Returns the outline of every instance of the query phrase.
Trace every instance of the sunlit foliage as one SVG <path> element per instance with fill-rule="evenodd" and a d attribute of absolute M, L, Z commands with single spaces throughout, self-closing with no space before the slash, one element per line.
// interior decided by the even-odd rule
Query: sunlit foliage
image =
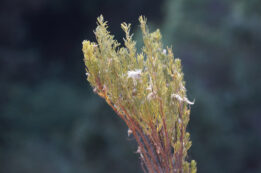
<path fill-rule="evenodd" d="M 144 172 L 185 173 L 196 173 L 196 163 L 193 159 L 191 162 L 187 161 L 187 152 L 191 145 L 190 136 L 186 129 L 189 120 L 190 112 L 190 105 L 195 103 L 188 100 L 182 71 L 180 59 L 174 57 L 173 53 L 171 48 L 164 48 L 161 40 L 162 36 L 159 30 L 150 33 L 146 25 L 146 18 L 141 16 L 139 19 L 142 32 L 144 45 L 140 53 L 138 53 L 135 46 L 136 42 L 132 40 L 132 35 L 130 32 L 130 24 L 122 23 L 121 26 L 126 35 L 123 48 L 118 41 L 114 40 L 114 36 L 109 33 L 107 24 L 101 15 L 98 19 L 98 25 L 95 31 L 97 42 L 83 41 L 84 63 L 85 61 L 87 79 L 93 87 L 94 92 L 105 99 L 108 104 L 110 105 L 120 118 L 122 118 L 129 128 L 128 135 L 133 135 L 138 143 L 137 153 L 139 153 Z"/>

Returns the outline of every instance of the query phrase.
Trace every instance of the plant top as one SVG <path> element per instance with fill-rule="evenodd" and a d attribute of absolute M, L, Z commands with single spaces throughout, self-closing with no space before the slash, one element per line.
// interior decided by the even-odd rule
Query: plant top
<path fill-rule="evenodd" d="M 122 23 L 121 26 L 126 35 L 124 39 L 124 48 L 119 44 L 109 32 L 107 22 L 104 21 L 103 16 L 100 16 L 97 23 L 98 25 L 94 33 L 96 37 L 97 43 L 88 41 L 83 41 L 84 63 L 85 61 L 87 78 L 96 93 L 105 99 L 108 104 L 112 107 L 119 117 L 123 119 L 129 128 L 128 135 L 133 135 L 138 143 L 138 149 L 144 172 L 185 173 L 196 173 L 196 163 L 193 159 L 191 162 L 187 161 L 187 151 L 191 147 L 190 134 L 185 131 L 190 118 L 190 107 L 194 102 L 189 101 L 186 94 L 185 81 L 184 83 L 180 59 L 174 57 L 172 49 L 163 47 L 161 34 L 159 30 L 150 33 L 146 25 L 146 18 L 141 16 L 139 19 L 142 32 L 144 45 L 141 51 L 137 53 L 136 46 L 136 42 L 132 40 L 132 35 L 130 32 L 130 24 Z"/>

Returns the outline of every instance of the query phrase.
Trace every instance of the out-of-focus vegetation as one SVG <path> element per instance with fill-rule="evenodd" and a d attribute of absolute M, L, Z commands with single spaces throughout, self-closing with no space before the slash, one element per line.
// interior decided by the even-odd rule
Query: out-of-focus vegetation
<path fill-rule="evenodd" d="M 81 51 L 81 41 L 86 38 L 92 38 L 97 15 L 104 14 L 109 22 L 110 29 L 119 41 L 123 36 L 123 32 L 119 30 L 121 21 L 137 24 L 137 17 L 142 14 L 148 17 L 150 24 L 160 28 L 163 34 L 163 41 L 173 45 L 175 56 L 182 59 L 190 99 L 195 97 L 196 101 L 191 111 L 190 131 L 193 145 L 190 151 L 192 156 L 198 163 L 198 172 L 207 173 L 211 172 L 216 173 L 256 173 L 261 172 L 261 132 L 260 123 L 261 109 L 259 105 L 261 96 L 261 67 L 261 2 L 257 0 L 242 1 L 210 0 L 167 0 L 163 1 L 149 0 L 133 0 L 128 2 L 117 0 L 108 1 L 102 0 L 54 1 L 33 0 L 22 1 L 14 0 L 10 1 L 6 0 L 0 2 L 0 87 L 1 91 L 0 104 L 0 172 L 8 173 L 27 172 L 74 173 L 89 172 L 93 173 L 114 172 L 140 172 L 138 156 L 133 154 L 136 150 L 136 144 L 127 138 L 127 129 L 122 122 L 101 99 L 95 96 L 85 80 L 85 73 Z"/>

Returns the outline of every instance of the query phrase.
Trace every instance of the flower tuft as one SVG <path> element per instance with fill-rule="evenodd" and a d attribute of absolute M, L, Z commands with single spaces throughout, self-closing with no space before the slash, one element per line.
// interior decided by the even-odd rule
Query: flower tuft
<path fill-rule="evenodd" d="M 128 71 L 127 74 L 128 77 L 126 78 L 132 78 L 135 86 L 136 84 L 137 86 L 137 80 L 140 79 L 142 70 L 141 69 L 137 69 L 133 71 Z"/>
<path fill-rule="evenodd" d="M 138 70 L 130 71 L 126 72 L 128 73 L 128 78 L 137 79 L 139 79 L 142 71 L 141 69 L 136 69 Z"/>
<path fill-rule="evenodd" d="M 189 98 L 183 97 L 179 96 L 181 95 L 175 94 L 171 94 L 171 98 L 174 99 L 175 98 L 176 99 L 180 102 L 185 102 L 190 105 L 193 105 L 195 101 L 192 102 L 187 99 Z"/>

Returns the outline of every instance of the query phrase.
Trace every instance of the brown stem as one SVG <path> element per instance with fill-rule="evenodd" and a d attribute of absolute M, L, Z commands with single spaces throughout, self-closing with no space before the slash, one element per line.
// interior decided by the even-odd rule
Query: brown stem
<path fill-rule="evenodd" d="M 173 168 L 172 162 L 171 159 L 171 145 L 168 132 L 167 129 L 166 121 L 166 117 L 163 110 L 163 104 L 161 99 L 159 97 L 160 108 L 160 112 L 162 116 L 162 119 L 164 131 L 166 139 L 165 144 L 166 153 L 168 157 L 167 164 L 168 162 L 169 168 L 168 172 L 170 172 Z"/>
<path fill-rule="evenodd" d="M 148 152 L 149 152 L 150 157 L 152 160 L 155 166 L 156 171 L 160 173 L 162 171 L 160 171 L 158 166 L 157 166 L 158 164 L 155 158 L 155 154 L 154 156 L 152 149 L 151 151 L 151 146 L 148 142 L 142 131 L 139 126 L 136 122 L 128 113 L 125 108 L 121 105 L 120 106 L 120 107 L 123 111 L 124 113 L 132 123 L 130 124 L 133 124 L 136 129 L 141 137 L 146 147 Z"/>
<path fill-rule="evenodd" d="M 151 122 L 150 121 L 149 125 L 152 130 L 151 137 L 154 142 L 155 145 L 156 143 L 156 147 L 159 147 L 160 147 L 160 152 L 159 154 L 157 153 L 159 156 L 159 160 L 161 164 L 161 167 L 166 169 L 162 169 L 165 170 L 168 168 L 168 165 L 166 161 L 167 161 L 168 157 L 165 151 L 162 146 L 161 141 L 159 137 L 159 135 L 157 131 Z M 158 149 L 156 148 L 156 152 Z"/>
<path fill-rule="evenodd" d="M 98 92 L 99 95 L 104 98 L 109 105 L 109 106 L 113 107 L 112 108 L 120 118 L 124 120 L 124 121 L 131 130 L 132 130 L 133 134 L 133 135 L 138 143 L 139 147 L 140 146 L 142 154 L 143 152 L 143 158 L 142 158 L 146 164 L 149 171 L 150 172 L 154 172 L 153 167 L 148 156 L 144 146 L 142 143 L 142 142 L 139 137 L 136 133 L 136 131 L 135 126 L 134 128 L 130 122 L 129 124 L 129 122 L 115 107 L 108 98 L 106 91 L 105 90 L 102 92 Z"/>

